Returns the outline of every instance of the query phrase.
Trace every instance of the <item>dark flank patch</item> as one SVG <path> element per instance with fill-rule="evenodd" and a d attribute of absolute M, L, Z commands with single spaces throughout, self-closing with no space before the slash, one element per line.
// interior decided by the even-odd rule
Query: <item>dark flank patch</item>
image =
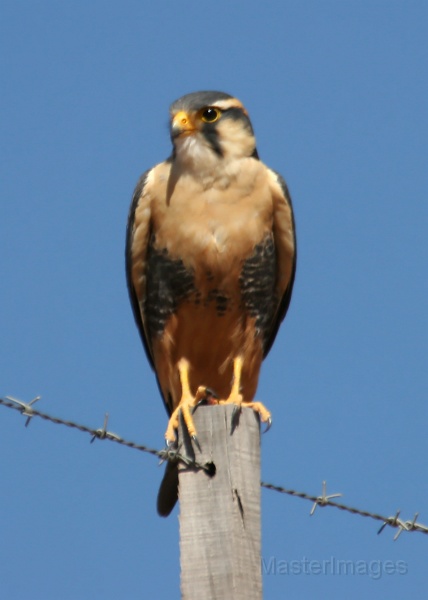
<path fill-rule="evenodd" d="M 145 302 L 145 312 L 147 316 L 147 323 L 150 336 L 161 334 L 169 317 L 175 312 L 182 301 L 196 292 L 193 273 L 185 267 L 182 260 L 174 260 L 169 257 L 166 249 L 158 250 L 154 248 L 154 237 L 150 242 L 148 250 L 147 275 L 147 294 Z"/>
<path fill-rule="evenodd" d="M 261 334 L 265 346 L 269 337 L 276 304 L 274 296 L 274 292 L 276 280 L 276 265 L 277 261 L 275 247 L 273 239 L 269 236 L 256 246 L 252 255 L 245 262 L 239 279 L 243 301 L 246 309 L 249 315 L 256 318 L 256 334 Z"/>
<path fill-rule="evenodd" d="M 206 295 L 202 295 L 200 290 L 195 287 L 194 276 L 193 272 L 186 268 L 181 259 L 174 260 L 170 258 L 166 249 L 160 250 L 155 248 L 155 240 L 154 235 L 149 243 L 147 265 L 147 283 L 146 288 L 147 292 L 144 309 L 146 316 L 148 329 L 150 337 L 161 334 L 169 317 L 176 312 L 181 302 L 186 300 L 198 306 L 202 304 L 206 306 L 215 302 L 217 316 L 223 316 L 230 305 L 230 298 L 217 288 L 211 289 Z M 214 279 L 212 273 L 207 271 L 207 281 Z"/>

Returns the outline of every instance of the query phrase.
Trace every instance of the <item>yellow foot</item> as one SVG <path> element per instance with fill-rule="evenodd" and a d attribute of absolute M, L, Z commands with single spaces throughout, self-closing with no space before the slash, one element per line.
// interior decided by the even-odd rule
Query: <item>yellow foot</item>
<path fill-rule="evenodd" d="M 267 423 L 267 427 L 265 431 L 269 429 L 272 423 L 271 414 L 261 402 L 255 401 L 244 401 L 241 393 L 240 392 L 241 382 L 242 366 L 243 364 L 242 357 L 239 356 L 234 359 L 234 379 L 230 395 L 227 399 L 218 401 L 219 404 L 236 404 L 238 415 L 241 409 L 246 407 L 251 408 L 260 415 L 260 420 Z"/>
<path fill-rule="evenodd" d="M 236 407 L 236 413 L 238 416 L 242 409 L 243 408 L 251 408 L 255 412 L 259 414 L 260 419 L 263 423 L 267 423 L 267 426 L 264 432 L 268 431 L 270 429 L 272 422 L 271 414 L 264 405 L 264 404 L 258 401 L 245 401 L 242 399 L 242 395 L 239 394 L 233 397 L 229 396 L 229 398 L 225 400 L 219 400 L 218 403 L 221 404 L 234 404 Z M 231 421 L 234 422 L 235 416 L 235 410 Z"/>
<path fill-rule="evenodd" d="M 178 364 L 180 378 L 182 390 L 181 398 L 178 405 L 171 414 L 165 435 L 167 446 L 176 442 L 176 431 L 179 425 L 179 415 L 182 414 L 186 427 L 190 436 L 199 448 L 200 448 L 192 416 L 194 408 L 205 398 L 212 393 L 206 386 L 200 386 L 197 391 L 194 397 L 190 390 L 188 373 L 190 365 L 186 359 L 181 359 Z"/>

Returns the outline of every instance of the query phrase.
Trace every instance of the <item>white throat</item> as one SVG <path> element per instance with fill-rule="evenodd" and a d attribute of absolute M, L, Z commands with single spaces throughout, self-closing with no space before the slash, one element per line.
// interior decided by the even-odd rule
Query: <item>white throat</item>
<path fill-rule="evenodd" d="M 176 151 L 176 163 L 181 172 L 185 172 L 201 182 L 204 188 L 211 186 L 223 189 L 229 186 L 231 180 L 235 178 L 239 171 L 239 159 L 236 157 L 218 156 L 201 133 L 196 134 L 177 139 L 175 143 Z"/>

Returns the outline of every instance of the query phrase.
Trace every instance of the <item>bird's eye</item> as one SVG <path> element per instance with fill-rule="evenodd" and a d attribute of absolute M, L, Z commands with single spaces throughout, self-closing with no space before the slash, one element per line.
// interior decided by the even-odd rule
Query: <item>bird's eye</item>
<path fill-rule="evenodd" d="M 216 121 L 220 118 L 221 114 L 221 112 L 218 108 L 208 107 L 203 110 L 201 116 L 202 120 L 206 123 L 212 123 Z"/>

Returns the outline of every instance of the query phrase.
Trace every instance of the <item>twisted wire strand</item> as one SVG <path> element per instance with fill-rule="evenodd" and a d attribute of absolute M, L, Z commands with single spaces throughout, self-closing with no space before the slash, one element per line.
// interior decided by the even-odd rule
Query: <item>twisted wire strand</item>
<path fill-rule="evenodd" d="M 305 493 L 261 481 L 261 486 L 267 489 L 292 496 L 311 501 L 314 505 L 311 514 L 313 514 L 315 506 L 331 506 L 343 511 L 380 521 L 384 523 L 378 533 L 380 533 L 386 525 L 400 528 L 400 530 L 413 531 L 418 531 L 428 535 L 428 527 L 418 522 L 414 519 L 413 521 L 403 521 L 398 518 L 399 510 L 394 517 L 386 517 L 377 513 L 348 506 L 344 504 L 330 500 L 328 496 L 315 496 Z"/>
<path fill-rule="evenodd" d="M 90 434 L 93 442 L 96 438 L 101 439 L 105 439 L 130 448 L 147 453 L 160 458 L 162 463 L 164 460 L 175 461 L 180 460 L 195 467 L 207 471 L 210 475 L 212 472 L 212 468 L 211 464 L 203 464 L 196 461 L 189 461 L 188 457 L 183 456 L 176 450 L 167 448 L 160 450 L 154 449 L 142 444 L 127 440 L 115 434 L 100 428 L 94 429 L 72 421 L 53 416 L 35 409 L 28 404 L 22 403 L 17 404 L 17 400 L 7 398 L 0 398 L 0 405 L 16 410 L 29 418 L 35 417 L 39 417 L 46 421 L 72 428 Z"/>
<path fill-rule="evenodd" d="M 106 430 L 107 416 L 103 428 L 94 429 L 72 421 L 53 416 L 33 408 L 32 404 L 37 398 L 30 403 L 25 403 L 10 397 L 0 398 L 0 405 L 18 411 L 27 417 L 26 426 L 32 417 L 38 417 L 54 424 L 58 424 L 90 434 L 93 439 L 106 439 L 133 449 L 147 453 L 160 458 L 162 462 L 166 460 L 173 461 L 181 461 L 194 468 L 202 469 L 212 476 L 216 468 L 210 463 L 200 463 L 180 454 L 178 450 L 168 449 L 158 450 L 125 439 Z M 260 485 L 264 488 L 273 491 L 307 500 L 313 502 L 311 516 L 317 507 L 330 506 L 346 512 L 383 522 L 378 532 L 380 534 L 387 525 L 398 529 L 398 533 L 394 536 L 394 540 L 398 538 L 402 531 L 417 531 L 428 535 L 428 527 L 416 521 L 417 513 L 412 521 L 404 521 L 399 518 L 399 511 L 393 516 L 388 517 L 372 512 L 348 506 L 342 503 L 332 501 L 331 498 L 338 497 L 341 493 L 327 496 L 325 492 L 325 482 L 323 482 L 323 493 L 319 496 L 314 496 L 309 494 L 262 481 Z"/>

